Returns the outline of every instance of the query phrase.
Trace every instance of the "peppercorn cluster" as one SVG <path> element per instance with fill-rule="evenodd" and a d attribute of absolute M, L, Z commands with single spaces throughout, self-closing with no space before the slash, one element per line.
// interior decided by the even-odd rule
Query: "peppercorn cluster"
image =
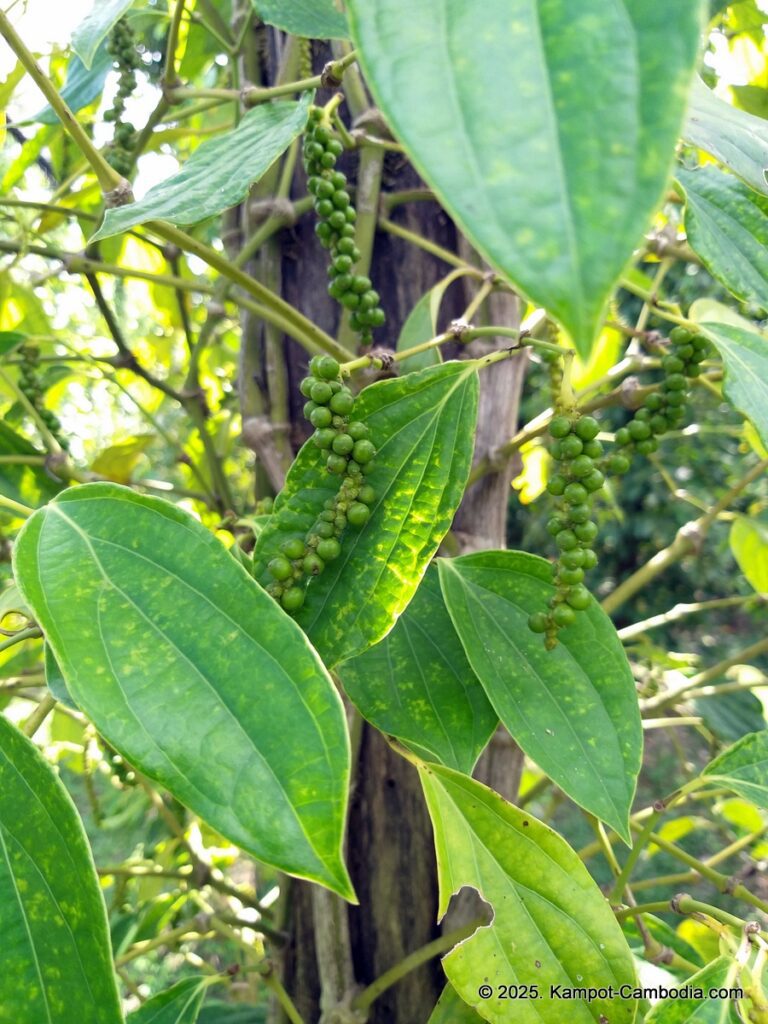
<path fill-rule="evenodd" d="M 295 537 L 283 542 L 280 553 L 268 563 L 267 568 L 274 581 L 267 588 L 289 613 L 299 610 L 304 603 L 307 581 L 322 572 L 327 563 L 338 558 L 341 552 L 340 539 L 347 525 L 358 530 L 368 521 L 376 495 L 365 479 L 372 469 L 376 450 L 371 440 L 369 427 L 354 415 L 356 402 L 352 392 L 342 383 L 339 363 L 331 356 L 314 356 L 310 363 L 310 375 L 301 381 L 300 390 L 308 400 L 304 407 L 304 414 L 316 429 L 311 440 L 324 455 L 327 471 L 341 478 L 337 495 L 327 500 L 316 522 L 303 538 Z"/>
<path fill-rule="evenodd" d="M 104 113 L 104 120 L 115 124 L 112 143 L 106 157 L 111 166 L 119 173 L 127 176 L 132 168 L 136 134 L 134 126 L 129 122 L 122 120 L 126 107 L 126 101 L 134 92 L 137 84 L 136 73 L 141 61 L 136 49 L 134 32 L 124 17 L 116 23 L 111 32 L 107 44 L 108 51 L 113 57 L 119 71 L 119 79 L 117 92 L 111 108 Z"/>
<path fill-rule="evenodd" d="M 354 274 L 353 268 L 362 255 L 354 242 L 356 214 L 347 186 L 346 175 L 335 169 L 337 160 L 343 151 L 342 143 L 334 137 L 330 127 L 322 122 L 322 111 L 313 107 L 305 136 L 303 152 L 305 169 L 308 176 L 308 189 L 315 198 L 314 207 L 318 220 L 315 230 L 320 243 L 330 251 L 331 261 L 328 270 L 331 279 L 328 289 L 329 294 L 350 312 L 350 327 L 359 333 L 363 344 L 371 344 L 373 329 L 382 326 L 386 318 L 378 295 L 367 276 Z"/>
<path fill-rule="evenodd" d="M 627 472 L 630 466 L 630 456 L 633 451 L 646 455 L 651 454 L 658 449 L 658 437 L 682 424 L 685 418 L 685 405 L 687 398 L 688 380 L 697 377 L 701 371 L 701 364 L 707 356 L 709 344 L 706 338 L 683 327 L 675 327 L 670 334 L 670 351 L 662 358 L 661 365 L 664 374 L 659 391 L 649 394 L 642 407 L 635 412 L 632 420 L 616 432 L 615 440 L 621 451 L 611 456 L 606 465 L 610 473 L 621 474 Z"/>
<path fill-rule="evenodd" d="M 44 392 L 39 373 L 40 349 L 36 346 L 25 344 L 18 350 L 21 357 L 19 386 L 20 390 L 62 449 L 69 451 L 69 443 L 61 431 L 61 424 L 55 413 L 44 406 L 43 401 Z"/>
<path fill-rule="evenodd" d="M 558 465 L 558 471 L 549 479 L 548 490 L 557 500 L 557 513 L 547 523 L 548 532 L 554 537 L 559 553 L 554 569 L 555 592 L 549 603 L 549 611 L 531 614 L 528 625 L 533 632 L 544 634 L 546 646 L 550 649 L 556 645 L 558 630 L 574 623 L 578 611 L 584 610 L 590 605 L 590 594 L 583 582 L 586 572 L 597 564 L 597 557 L 592 547 L 599 531 L 592 517 L 591 501 L 594 494 L 602 488 L 605 478 L 597 464 L 603 453 L 603 447 L 597 436 L 600 427 L 594 418 L 575 414 L 554 416 L 549 428 L 552 439 L 552 454 Z"/>

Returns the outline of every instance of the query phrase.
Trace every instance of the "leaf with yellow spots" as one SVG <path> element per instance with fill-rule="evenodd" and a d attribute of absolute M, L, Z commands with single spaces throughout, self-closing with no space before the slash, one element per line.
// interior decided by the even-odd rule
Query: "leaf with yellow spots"
<path fill-rule="evenodd" d="M 578 4 L 557 0 L 485 0 L 480 4 L 451 0 L 347 0 L 351 36 L 373 98 L 418 171 L 477 250 L 527 297 L 545 308 L 571 334 L 582 357 L 589 354 L 608 298 L 661 201 L 672 165 L 698 57 L 704 4 L 699 0 L 661 5 L 642 0 L 579 0 Z"/>
<path fill-rule="evenodd" d="M 296 617 L 329 667 L 361 653 L 387 634 L 414 594 L 459 505 L 471 466 L 478 399 L 477 363 L 452 361 L 395 379 L 377 382 L 364 390 L 357 399 L 354 417 L 366 421 L 378 451 L 373 472 L 367 478 L 377 494 L 368 523 L 360 530 L 347 529 L 342 538 L 342 555 L 308 584 L 306 604 Z M 309 440 L 293 463 L 269 521 L 258 538 L 254 556 L 254 575 L 266 586 L 271 580 L 265 566 L 287 538 L 304 537 L 316 521 L 325 501 L 337 493 L 340 479 L 327 473 L 324 456 Z"/>
<path fill-rule="evenodd" d="M 0 1023 L 71 1024 L 123 1024 L 115 980 L 106 911 L 85 833 L 71 798 L 33 744 L 6 720 L 0 716 L 0 931 L 3 937 L 4 970 L 0 974 Z"/>
<path fill-rule="evenodd" d="M 483 1019 L 497 1024 L 559 1024 L 595 1024 L 599 1021 L 629 1024 L 635 1019 L 636 1002 L 618 997 L 620 986 L 635 984 L 632 954 L 606 899 L 575 852 L 557 833 L 475 780 L 439 765 L 419 764 L 419 770 L 435 835 L 439 884 L 439 916 L 445 915 L 451 896 L 465 886 L 473 887 L 491 907 L 494 918 L 446 955 L 441 963 L 455 992 Z M 564 995 L 564 990 L 587 987 L 604 990 L 592 1000 Z M 528 994 L 511 1002 L 511 986 L 539 986 Z M 560 998 L 553 997 L 550 986 L 560 986 Z M 617 995 L 603 994 L 612 988 Z"/>
<path fill-rule="evenodd" d="M 116 484 L 90 484 L 68 490 L 28 520 L 15 545 L 13 573 L 45 635 L 74 702 L 88 715 L 103 736 L 131 764 L 162 785 L 228 839 L 256 857 L 287 872 L 318 882 L 349 899 L 355 898 L 340 852 L 347 800 L 349 746 L 343 707 L 330 677 L 301 630 L 204 527 L 188 513 L 160 499 L 144 497 Z"/>
<path fill-rule="evenodd" d="M 561 630 L 555 650 L 546 650 L 541 636 L 528 630 L 528 615 L 546 608 L 554 592 L 551 565 L 542 558 L 516 551 L 488 551 L 453 559 L 439 559 L 438 565 L 445 602 L 469 661 L 501 721 L 522 749 L 571 799 L 613 827 L 628 842 L 630 837 L 628 819 L 641 762 L 642 732 L 634 680 L 623 649 L 612 623 L 594 599 L 573 625 Z"/>

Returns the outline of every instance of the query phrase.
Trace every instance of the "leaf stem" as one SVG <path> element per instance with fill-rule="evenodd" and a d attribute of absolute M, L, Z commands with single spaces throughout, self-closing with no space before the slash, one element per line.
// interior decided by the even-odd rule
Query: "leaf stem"
<path fill-rule="evenodd" d="M 626 627 L 618 631 L 618 635 L 622 641 L 626 641 L 651 630 L 697 613 L 739 606 L 751 603 L 761 605 L 768 601 L 768 595 L 754 594 L 748 594 L 691 603 L 678 603 L 666 612 L 651 617 Z"/>
<path fill-rule="evenodd" d="M 353 1009 L 364 1012 L 368 1010 L 380 995 L 412 971 L 441 953 L 446 952 L 470 936 L 487 922 L 483 919 L 477 919 L 469 924 L 445 934 L 417 949 L 381 975 L 361 992 L 353 1001 Z"/>
<path fill-rule="evenodd" d="M 46 693 L 42 698 L 37 706 L 24 723 L 22 730 L 27 737 L 31 739 L 56 705 L 57 701 L 50 693 Z"/>
<path fill-rule="evenodd" d="M 0 494 L 0 508 L 5 508 L 12 512 L 17 516 L 24 518 L 28 518 L 33 514 L 35 510 L 12 499 Z"/>
<path fill-rule="evenodd" d="M 616 877 L 614 885 L 609 896 L 610 902 L 617 902 L 621 899 L 639 857 L 646 845 L 655 826 L 664 810 L 654 808 L 652 813 L 648 818 L 639 834 L 634 840 L 632 847 L 623 866 Z"/>
<path fill-rule="evenodd" d="M 0 642 L 0 652 L 7 650 L 19 643 L 29 639 L 38 638 L 42 636 L 40 629 L 35 626 L 31 626 L 18 631 L 6 640 Z"/>

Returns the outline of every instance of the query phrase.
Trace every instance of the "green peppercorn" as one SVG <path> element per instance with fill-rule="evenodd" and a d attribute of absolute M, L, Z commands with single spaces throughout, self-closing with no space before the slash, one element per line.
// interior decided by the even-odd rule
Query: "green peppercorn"
<path fill-rule="evenodd" d="M 353 450 L 353 458 L 357 463 L 362 465 L 370 462 L 376 454 L 376 450 L 373 444 L 366 439 L 355 442 Z"/>
<path fill-rule="evenodd" d="M 584 504 L 574 505 L 570 507 L 568 514 L 570 521 L 575 524 L 587 522 L 590 518 L 591 514 L 591 509 L 589 504 Z"/>
<path fill-rule="evenodd" d="M 332 448 L 335 453 L 341 455 L 347 455 L 352 452 L 355 442 L 349 434 L 343 433 L 337 435 L 332 444 Z"/>
<path fill-rule="evenodd" d="M 343 474 L 346 470 L 347 466 L 347 460 L 345 457 L 335 453 L 332 453 L 328 455 L 326 462 L 327 469 L 332 473 L 339 475 Z"/>
<path fill-rule="evenodd" d="M 317 406 L 311 413 L 309 418 L 312 425 L 318 428 L 330 428 L 332 420 L 332 414 L 328 408 L 324 406 Z"/>
<path fill-rule="evenodd" d="M 561 530 L 556 536 L 555 539 L 557 545 L 561 550 L 565 551 L 573 549 L 577 547 L 579 538 L 574 530 L 568 529 Z"/>
<path fill-rule="evenodd" d="M 578 547 L 561 553 L 560 562 L 568 569 L 575 569 L 583 567 L 585 562 L 586 554 L 585 549 Z"/>
<path fill-rule="evenodd" d="M 557 626 L 563 628 L 571 625 L 575 622 L 576 616 L 574 609 L 565 604 L 560 604 L 552 611 L 552 618 Z"/>
<path fill-rule="evenodd" d="M 580 583 L 583 579 L 585 574 L 582 568 L 569 569 L 565 568 L 560 570 L 559 579 L 562 583 L 569 585 L 574 585 Z"/>
<path fill-rule="evenodd" d="M 568 417 L 564 416 L 557 416 L 549 423 L 549 432 L 553 438 L 559 439 L 567 437 L 571 433 L 572 423 Z"/>
<path fill-rule="evenodd" d="M 546 527 L 547 531 L 552 537 L 556 536 L 559 532 L 567 527 L 567 525 L 560 517 L 554 516 L 548 520 Z"/>
<path fill-rule="evenodd" d="M 334 538 L 323 539 L 318 545 L 317 550 L 318 556 L 326 563 L 334 560 L 339 557 L 341 551 L 341 547 L 338 541 Z"/>
<path fill-rule="evenodd" d="M 355 441 L 368 439 L 370 435 L 370 431 L 367 425 L 360 421 L 351 421 L 348 425 L 347 432 Z"/>
<path fill-rule="evenodd" d="M 586 543 L 591 543 L 597 537 L 598 531 L 597 525 L 590 521 L 582 524 L 576 524 L 573 528 L 573 532 L 578 541 Z"/>
<path fill-rule="evenodd" d="M 325 564 L 315 553 L 311 553 L 304 557 L 302 564 L 302 568 L 307 575 L 317 575 L 323 571 Z"/>
<path fill-rule="evenodd" d="M 584 610 L 590 606 L 591 598 L 589 591 L 583 584 L 578 583 L 569 588 L 566 597 L 567 602 L 570 607 L 577 610 Z"/>
<path fill-rule="evenodd" d="M 554 496 L 562 496 L 566 489 L 568 482 L 566 478 L 560 474 L 556 474 L 550 478 L 547 485 L 547 489 L 550 494 Z"/>
<path fill-rule="evenodd" d="M 353 502 L 350 506 L 347 512 L 347 518 L 350 525 L 357 528 L 363 527 L 370 517 L 370 510 L 367 505 L 359 502 Z"/>
<path fill-rule="evenodd" d="M 372 505 L 376 500 L 376 492 L 370 485 L 366 484 L 361 487 L 358 494 L 358 500 L 366 505 Z"/>
<path fill-rule="evenodd" d="M 548 616 L 542 612 L 536 612 L 531 615 L 528 620 L 528 626 L 532 632 L 542 634 L 547 631 L 549 623 Z"/>
<path fill-rule="evenodd" d="M 317 381 L 313 386 L 311 390 L 311 400 L 319 405 L 324 405 L 328 404 L 333 396 L 332 390 L 326 381 Z"/>
<path fill-rule="evenodd" d="M 313 443 L 321 450 L 326 450 L 330 448 L 336 436 L 336 431 L 331 428 L 317 429 L 312 436 Z"/>
<path fill-rule="evenodd" d="M 281 556 L 277 556 L 269 561 L 267 568 L 270 573 L 276 580 L 281 581 L 287 580 L 292 574 L 292 567 L 290 561 L 285 557 Z"/>
<path fill-rule="evenodd" d="M 630 467 L 630 461 L 626 456 L 619 454 L 613 454 L 608 461 L 608 468 L 611 473 L 617 475 L 621 475 L 627 472 Z"/>
<path fill-rule="evenodd" d="M 587 442 L 593 440 L 599 432 L 599 424 L 595 418 L 588 416 L 584 416 L 576 421 L 575 428 L 576 435 L 583 441 Z"/>
<path fill-rule="evenodd" d="M 583 478 L 582 483 L 588 492 L 592 493 L 603 487 L 605 480 L 603 473 L 595 467 L 587 476 Z"/>
<path fill-rule="evenodd" d="M 557 442 L 557 457 L 564 459 L 572 459 L 580 455 L 583 450 L 583 443 L 575 434 L 571 434 Z"/>
<path fill-rule="evenodd" d="M 617 430 L 615 434 L 615 443 L 621 447 L 626 446 L 632 442 L 632 436 L 627 427 L 622 427 Z"/>
<path fill-rule="evenodd" d="M 570 470 L 573 476 L 580 479 L 587 476 L 594 470 L 594 461 L 587 456 L 582 454 L 573 459 L 570 464 Z"/>
<path fill-rule="evenodd" d="M 304 542 L 299 539 L 292 539 L 285 542 L 281 546 L 281 550 L 286 557 L 293 560 L 296 560 L 304 557 L 306 550 Z"/>
<path fill-rule="evenodd" d="M 348 389 L 342 389 L 331 397 L 330 404 L 330 409 L 335 413 L 342 416 L 346 416 L 350 414 L 354 407 L 355 401 L 354 397 Z"/>
<path fill-rule="evenodd" d="M 282 595 L 281 602 L 284 609 L 289 612 L 297 611 L 303 606 L 305 599 L 305 594 L 302 588 L 294 586 L 287 589 Z"/>
<path fill-rule="evenodd" d="M 585 549 L 583 566 L 585 570 L 593 569 L 598 563 L 598 559 L 596 553 L 590 549 Z"/>

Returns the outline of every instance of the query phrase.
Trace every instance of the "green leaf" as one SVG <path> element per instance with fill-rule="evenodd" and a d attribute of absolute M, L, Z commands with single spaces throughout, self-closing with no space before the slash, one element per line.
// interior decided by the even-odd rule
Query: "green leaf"
<path fill-rule="evenodd" d="M 677 178 L 686 195 L 685 225 L 688 242 L 710 273 L 740 299 L 768 307 L 768 199 L 758 194 L 734 177 L 710 165 L 695 171 L 678 171 Z"/>
<path fill-rule="evenodd" d="M 768 809 L 768 730 L 763 730 L 744 737 L 710 762 L 702 772 L 699 779 L 704 782 L 729 789 L 763 809 Z"/>
<path fill-rule="evenodd" d="M 628 817 L 641 761 L 642 733 L 634 680 L 623 649 L 610 620 L 593 599 L 588 609 L 578 615 L 576 623 L 560 632 L 557 648 L 547 651 L 541 636 L 530 632 L 526 621 L 531 613 L 545 608 L 554 592 L 551 563 L 539 557 L 512 551 L 488 551 L 453 559 L 439 559 L 440 579 L 447 607 L 470 662 L 502 722 L 527 755 L 533 759 L 570 798 L 612 826 L 628 843 L 629 833 Z"/>
<path fill-rule="evenodd" d="M 12 582 L 0 592 L 0 625 L 2 625 L 6 616 L 10 614 L 17 614 L 31 619 L 31 611 L 25 603 L 17 586 Z"/>
<path fill-rule="evenodd" d="M 646 1020 L 646 1024 L 724 1024 L 731 1019 L 729 1015 L 729 1000 L 710 999 L 708 994 L 711 989 L 727 986 L 733 987 L 738 986 L 738 976 L 736 966 L 731 958 L 723 956 L 711 962 L 704 968 L 686 979 L 683 986 L 690 990 L 698 990 L 692 998 L 677 997 L 659 1002 L 652 1009 Z"/>
<path fill-rule="evenodd" d="M 737 109 L 715 96 L 701 80 L 697 79 L 692 90 L 688 118 L 683 133 L 685 141 L 704 150 L 716 158 L 755 190 L 768 195 L 768 124 L 761 119 Z"/>
<path fill-rule="evenodd" d="M 427 1024 L 476 1024 L 482 1020 L 475 1011 L 462 1000 L 451 985 L 447 983 L 438 1002 Z"/>
<path fill-rule="evenodd" d="M 746 734 L 768 728 L 762 703 L 754 693 L 749 691 L 720 694 L 693 701 L 694 713 L 702 718 L 703 722 L 721 741 L 733 742 L 741 738 Z"/>
<path fill-rule="evenodd" d="M 737 516 L 732 525 L 729 537 L 731 550 L 740 568 L 751 585 L 759 594 L 768 594 L 768 523 L 759 519 Z"/>
<path fill-rule="evenodd" d="M 79 56 L 86 68 L 90 69 L 100 45 L 117 22 L 132 5 L 135 0 L 96 0 L 90 12 L 74 31 L 72 37 L 72 46 L 75 53 Z"/>
<path fill-rule="evenodd" d="M 439 917 L 445 914 L 452 894 L 470 885 L 493 907 L 494 920 L 452 950 L 441 962 L 447 977 L 461 998 L 485 1020 L 508 1024 L 512 1005 L 515 1024 L 562 1024 L 565 1005 L 569 1024 L 594 1024 L 602 1015 L 613 1024 L 630 1024 L 635 1015 L 635 1004 L 630 1000 L 597 998 L 589 1004 L 581 999 L 550 999 L 550 986 L 620 987 L 634 982 L 633 962 L 629 949 L 607 901 L 576 854 L 557 833 L 476 781 L 442 766 L 420 765 L 420 773 L 435 834 L 439 882 Z M 499 985 L 539 985 L 539 999 L 501 999 Z M 486 1000 L 477 992 L 482 984 L 490 986 L 494 994 Z"/>
<path fill-rule="evenodd" d="M 101 95 L 107 76 L 113 65 L 113 56 L 106 50 L 106 45 L 101 45 L 95 55 L 92 66 L 88 69 L 75 53 L 68 62 L 65 83 L 61 91 L 61 97 L 67 104 L 71 111 L 76 112 L 88 106 Z M 46 124 L 59 124 L 59 118 L 51 106 L 47 105 L 28 121 Z"/>
<path fill-rule="evenodd" d="M 433 564 L 428 570 L 413 598 L 388 635 L 364 654 L 345 663 L 339 670 L 346 693 L 364 717 L 382 732 L 394 736 L 419 756 L 470 774 L 499 721 L 468 661 L 444 604 L 436 568 Z"/>
<path fill-rule="evenodd" d="M 577 4 L 523 0 L 486 0 L 482 3 L 460 3 L 447 0 L 348 0 L 351 33 L 374 98 L 418 170 L 477 249 L 533 301 L 546 307 L 571 334 L 581 356 L 587 357 L 610 294 L 663 195 L 683 119 L 698 50 L 703 10 L 699 1 L 661 6 L 638 0 L 582 0 Z"/>
<path fill-rule="evenodd" d="M 768 338 L 755 332 L 745 330 L 735 325 L 702 319 L 697 313 L 696 318 L 705 333 L 717 348 L 723 361 L 725 376 L 723 388 L 724 395 L 733 406 L 752 422 L 764 444 L 768 444 Z"/>
<path fill-rule="evenodd" d="M 396 346 L 397 352 L 402 352 L 428 341 L 437 335 L 437 315 L 445 290 L 445 285 L 441 283 L 428 291 L 416 304 L 403 325 Z M 438 348 L 433 348 L 403 360 L 399 364 L 399 373 L 407 373 L 441 363 L 442 359 Z"/>
<path fill-rule="evenodd" d="M 0 331 L 0 357 L 8 355 L 26 341 L 26 335 L 16 331 Z"/>
<path fill-rule="evenodd" d="M 212 982 L 212 979 L 190 977 L 181 980 L 167 990 L 154 996 L 127 1017 L 126 1024 L 196 1024 L 208 988 Z M 214 978 L 213 983 L 219 980 Z"/>
<path fill-rule="evenodd" d="M 199 1016 L 199 1024 L 267 1024 L 266 1006 L 237 1005 L 216 1000 L 210 1000 L 205 1004 Z"/>
<path fill-rule="evenodd" d="M 373 472 L 367 478 L 378 496 L 366 526 L 357 532 L 350 529 L 343 535 L 341 556 L 308 584 L 306 604 L 296 617 L 327 664 L 333 665 L 360 654 L 387 634 L 412 597 L 450 524 L 462 497 L 471 466 L 478 397 L 477 363 L 453 361 L 396 379 L 380 381 L 363 390 L 357 401 L 354 415 L 368 424 L 378 451 Z M 265 565 L 278 551 L 281 543 L 294 536 L 304 537 L 315 522 L 325 500 L 336 495 L 340 481 L 326 472 L 324 455 L 309 441 L 301 450 L 288 473 L 284 489 L 276 499 L 270 520 L 259 536 L 254 554 L 254 575 L 266 586 L 270 581 Z"/>
<path fill-rule="evenodd" d="M 0 494 L 28 506 L 37 508 L 52 499 L 61 489 L 62 485 L 49 475 L 42 466 L 10 463 L 0 463 Z M 0 420 L 0 454 L 7 456 L 40 456 L 44 454 Z"/>
<path fill-rule="evenodd" d="M 70 489 L 26 522 L 14 550 L 15 577 L 45 634 L 75 702 L 127 761 L 161 784 L 218 831 L 255 856 L 290 873 L 315 880 L 348 898 L 354 896 L 340 855 L 350 762 L 344 710 L 327 672 L 299 628 L 231 557 L 221 543 L 190 515 L 160 499 L 145 497 L 114 484 L 92 484 Z"/>
<path fill-rule="evenodd" d="M 338 8 L 334 0 L 292 0 L 288 3 L 283 0 L 252 0 L 254 8 L 263 21 L 291 34 L 312 39 L 347 39 L 349 34 L 346 17 Z"/>
<path fill-rule="evenodd" d="M 286 101 L 260 104 L 245 114 L 237 128 L 225 134 L 201 143 L 177 173 L 150 189 L 144 198 L 137 202 L 107 210 L 102 224 L 91 241 L 110 237 L 152 220 L 165 220 L 178 225 L 195 224 L 243 201 L 253 183 L 259 179 L 300 133 L 304 128 L 314 93 L 305 93 L 300 102 Z"/>
<path fill-rule="evenodd" d="M 79 710 L 72 698 L 60 668 L 49 645 L 44 644 L 44 663 L 46 684 L 52 696 L 62 704 L 75 710 Z"/>
<path fill-rule="evenodd" d="M 106 912 L 88 843 L 74 804 L 56 775 L 29 741 L 5 719 L 0 718 L 0 928 L 2 932 L 5 968 L 0 975 L 0 1019 L 9 1022 L 37 1022 L 51 1024 L 121 1024 L 122 1019 L 113 970 Z"/>

